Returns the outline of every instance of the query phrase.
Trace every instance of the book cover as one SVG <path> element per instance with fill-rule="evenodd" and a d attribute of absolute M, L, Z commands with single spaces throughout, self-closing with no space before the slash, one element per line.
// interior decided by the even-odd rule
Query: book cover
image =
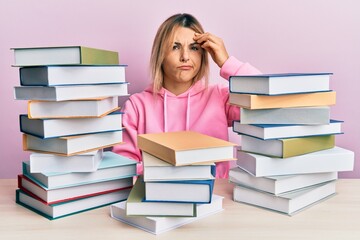
<path fill-rule="evenodd" d="M 119 59 L 118 52 L 106 50 L 105 49 L 93 48 L 82 46 L 55 46 L 53 47 L 49 46 L 47 47 L 17 48 L 11 48 L 14 52 L 15 62 L 14 66 L 26 66 L 49 65 L 68 65 L 72 64 L 93 65 L 98 65 L 119 64 Z"/>
<path fill-rule="evenodd" d="M 126 82 L 125 79 L 125 73 L 126 65 L 112 65 L 80 66 L 68 65 L 66 66 L 45 66 L 27 67 L 23 67 L 19 69 L 20 75 L 20 84 L 23 86 L 46 86 L 67 85 L 90 84 L 99 84 L 122 83 Z"/>
<path fill-rule="evenodd" d="M 277 158 L 251 153 L 247 153 L 242 151 L 238 151 L 237 158 L 237 165 L 246 171 L 257 177 L 272 176 L 280 175 L 301 174 L 313 173 L 328 172 L 352 171 L 354 167 L 354 152 L 337 146 L 336 147 L 329 149 L 298 156 L 286 158 Z"/>
<path fill-rule="evenodd" d="M 249 136 L 243 135 L 241 138 L 241 150 L 244 151 L 274 157 L 285 158 L 302 155 L 309 153 L 323 150 L 328 149 L 335 147 L 335 135 L 330 135 L 314 136 L 295 138 L 278 139 L 264 140 L 256 138 Z"/>
<path fill-rule="evenodd" d="M 189 165 L 202 162 L 212 162 L 233 160 L 233 148 L 235 144 L 216 138 L 196 132 L 188 131 L 181 131 L 179 132 L 168 132 L 162 133 L 142 134 L 138 135 L 138 146 L 141 150 L 149 153 L 176 166 L 185 165 Z"/>
<path fill-rule="evenodd" d="M 123 83 L 104 84 L 92 85 L 78 85 L 56 86 L 14 86 L 14 98 L 17 100 L 34 100 L 57 101 L 74 100 L 96 98 L 101 98 L 115 96 L 128 96 L 128 83 L 127 82 Z"/>
<path fill-rule="evenodd" d="M 259 138 L 264 140 L 284 138 L 300 137 L 313 136 L 327 135 L 336 134 L 341 134 L 343 133 L 341 129 L 343 121 L 336 120 L 330 119 L 330 124 L 314 125 L 285 124 L 243 124 L 239 121 L 233 121 L 233 131 L 240 134 Z"/>
<path fill-rule="evenodd" d="M 336 91 L 331 91 L 329 92 L 323 92 L 295 94 L 277 95 L 262 95 L 246 94 L 230 93 L 229 98 L 229 104 L 236 105 L 244 108 L 251 109 L 266 109 L 277 108 L 300 107 L 304 107 L 325 106 L 334 105 L 336 102 Z"/>
<path fill-rule="evenodd" d="M 145 184 L 142 177 L 139 176 L 130 193 L 126 203 L 126 216 L 153 216 L 162 217 L 166 216 L 181 217 L 196 217 L 196 205 L 193 203 L 184 203 L 162 202 L 150 202 L 144 201 L 145 197 Z"/>
<path fill-rule="evenodd" d="M 223 197 L 214 194 L 213 201 L 209 204 L 196 204 L 197 217 L 156 217 L 134 216 L 126 216 L 126 201 L 111 205 L 110 207 L 111 217 L 117 220 L 129 225 L 143 230 L 149 232 L 153 234 L 160 234 L 177 228 L 190 223 L 212 215 L 219 212 L 223 210 L 222 205 Z"/>
<path fill-rule="evenodd" d="M 282 73 L 278 74 L 272 74 L 250 75 L 230 76 L 229 81 L 229 86 L 230 92 L 244 93 L 257 94 L 276 95 L 280 94 L 301 93 L 312 92 L 327 91 L 331 90 L 329 88 L 330 77 L 333 73 Z"/>

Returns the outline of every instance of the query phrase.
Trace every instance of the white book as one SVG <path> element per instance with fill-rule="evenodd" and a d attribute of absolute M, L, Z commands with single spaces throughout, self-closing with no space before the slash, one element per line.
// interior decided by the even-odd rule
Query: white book
<path fill-rule="evenodd" d="M 126 202 L 121 202 L 110 206 L 111 216 L 113 218 L 129 225 L 143 230 L 149 232 L 153 234 L 160 234 L 177 228 L 190 223 L 212 215 L 219 212 L 223 210 L 222 205 L 223 197 L 214 194 L 212 202 L 209 204 L 196 204 L 197 217 L 156 217 L 134 216 L 126 216 Z"/>
<path fill-rule="evenodd" d="M 118 202 L 126 200 L 128 195 L 130 191 L 128 188 L 123 190 L 117 191 L 99 195 L 61 203 L 57 204 L 49 205 L 19 190 L 16 191 L 16 202 L 21 205 L 51 220 L 67 216 L 73 214 L 80 213 L 84 211 L 91 210 L 95 208 L 101 207 Z"/>
<path fill-rule="evenodd" d="M 243 135 L 247 135 L 255 137 L 266 140 L 270 139 L 287 138 L 298 137 L 313 136 L 334 134 L 338 134 L 342 133 L 341 127 L 343 121 L 334 120 L 330 120 L 330 124 L 314 125 L 306 125 L 284 124 L 243 124 L 239 121 L 233 121 L 233 131 Z"/>
<path fill-rule="evenodd" d="M 102 117 L 106 115 L 119 109 L 118 104 L 118 97 L 108 97 L 106 98 L 93 99 L 81 100 L 57 101 L 28 101 L 28 118 L 32 119 L 45 118 L 83 118 L 98 117 Z"/>
<path fill-rule="evenodd" d="M 115 112 L 100 118 L 71 118 L 49 119 L 29 119 L 27 115 L 20 115 L 20 131 L 24 133 L 28 134 L 42 138 L 47 138 L 69 136 L 102 132 L 121 130 L 122 128 L 122 112 Z"/>
<path fill-rule="evenodd" d="M 287 108 L 265 109 L 256 109 L 252 110 L 241 108 L 241 123 L 244 124 L 304 124 L 311 125 L 330 124 L 330 107 L 326 106 L 321 107 L 307 107 Z"/>
<path fill-rule="evenodd" d="M 98 150 L 79 154 L 67 157 L 68 156 L 60 156 L 52 154 L 34 153 L 30 154 L 30 173 L 51 172 L 93 172 L 97 170 L 100 164 L 103 157 L 103 149 Z"/>
<path fill-rule="evenodd" d="M 114 179 L 119 179 L 124 178 L 131 177 L 136 175 L 136 167 L 137 161 L 128 158 L 112 152 L 104 152 L 104 156 L 97 171 L 93 172 L 85 172 L 70 173 L 56 172 L 30 173 L 30 165 L 28 161 L 23 162 L 23 174 L 31 180 L 47 189 L 53 189 L 81 185 L 98 182 L 107 181 Z"/>
<path fill-rule="evenodd" d="M 125 83 L 125 65 L 85 65 L 81 66 L 71 65 L 65 66 L 49 66 L 27 67 L 20 68 L 20 82 L 22 86 L 46 86 L 67 85 L 90 84 L 98 84 L 121 83 Z"/>
<path fill-rule="evenodd" d="M 288 193 L 280 196 L 276 196 L 272 194 L 241 186 L 234 186 L 233 197 L 234 201 L 248 204 L 290 215 L 293 215 L 317 203 L 322 200 L 324 200 L 329 197 L 336 193 L 336 186 L 335 181 L 331 181 L 323 184 L 320 184 L 294 191 Z"/>
<path fill-rule="evenodd" d="M 115 131 L 105 132 L 90 134 L 78 135 L 69 137 L 49 138 L 45 139 L 36 137 L 31 135 L 23 134 L 23 150 L 51 154 L 55 154 L 61 156 L 71 156 L 87 152 L 93 151 L 98 149 L 105 148 L 119 144 L 123 143 L 123 133 L 120 129 L 120 131 Z"/>
<path fill-rule="evenodd" d="M 299 156 L 284 158 L 275 158 L 251 153 L 247 153 L 242 151 L 238 151 L 237 162 L 238 166 L 256 177 L 271 176 L 295 174 L 303 174 L 312 173 L 329 172 L 352 171 L 354 167 L 354 152 L 340 147 L 333 147 L 335 148 L 315 152 Z"/>
<path fill-rule="evenodd" d="M 14 96 L 16 100 L 37 100 L 56 101 L 75 100 L 79 99 L 100 98 L 114 96 L 128 96 L 128 82 L 124 83 L 105 84 L 91 85 L 79 85 L 57 86 L 14 86 Z"/>
<path fill-rule="evenodd" d="M 230 91 L 240 93 L 260 94 L 273 95 L 281 94 L 300 93 L 313 92 L 326 91 L 330 91 L 329 87 L 330 77 L 333 73 L 284 73 L 280 74 L 269 74 L 253 75 L 231 76 L 229 80 L 230 82 Z"/>
<path fill-rule="evenodd" d="M 175 166 L 160 159 L 142 150 L 142 157 L 144 169 L 144 182 L 155 181 L 178 180 L 197 180 L 214 179 L 216 174 L 216 168 L 215 164 L 185 165 L 187 166 Z"/>
<path fill-rule="evenodd" d="M 92 183 L 81 185 L 62 188 L 52 189 L 48 189 L 42 186 L 37 184 L 26 177 L 22 175 L 18 175 L 19 183 L 19 188 L 26 193 L 35 197 L 43 201 L 48 205 L 80 199 L 121 190 L 124 189 L 131 188 L 133 184 L 133 177 L 124 178 Z"/>
<path fill-rule="evenodd" d="M 295 174 L 278 176 L 260 177 L 255 177 L 239 167 L 236 167 L 229 170 L 229 181 L 235 184 L 271 193 L 275 195 L 279 195 L 295 190 L 314 185 L 338 179 L 337 178 L 337 172 L 314 173 L 304 174 Z"/>

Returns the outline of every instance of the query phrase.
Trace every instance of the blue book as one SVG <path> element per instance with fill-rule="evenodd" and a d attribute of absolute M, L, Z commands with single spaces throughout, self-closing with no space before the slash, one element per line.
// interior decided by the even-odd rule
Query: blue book
<path fill-rule="evenodd" d="M 230 76 L 229 81 L 229 86 L 230 92 L 235 93 L 260 94 L 267 95 L 274 95 L 287 94 L 302 93 L 319 92 L 330 91 L 329 85 L 330 77 L 333 73 L 281 73 L 279 74 L 270 74 L 252 75 L 248 75 Z"/>
<path fill-rule="evenodd" d="M 137 161 L 128 158 L 115 153 L 106 151 L 97 171 L 93 172 L 64 173 L 55 172 L 49 173 L 31 173 L 29 161 L 23 162 L 23 175 L 24 175 L 39 185 L 47 189 L 54 189 L 82 185 L 99 182 L 107 181 L 111 180 L 124 178 L 131 177 L 136 175 L 136 167 Z"/>
<path fill-rule="evenodd" d="M 283 138 L 303 137 L 308 136 L 314 136 L 336 134 L 342 134 L 341 128 L 343 121 L 331 119 L 329 124 L 315 125 L 284 124 L 243 124 L 239 121 L 233 121 L 233 131 L 240 134 L 245 135 L 251 136 L 265 140 Z"/>
<path fill-rule="evenodd" d="M 211 202 L 214 184 L 214 178 L 209 180 L 199 180 L 177 181 L 167 181 L 149 182 L 145 182 L 145 201 L 164 202 L 178 202 L 201 203 L 209 203 Z"/>

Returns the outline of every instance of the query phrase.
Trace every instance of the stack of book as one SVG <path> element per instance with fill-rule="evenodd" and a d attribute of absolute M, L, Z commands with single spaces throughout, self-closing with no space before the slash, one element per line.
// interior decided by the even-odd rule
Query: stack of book
<path fill-rule="evenodd" d="M 230 103 L 241 107 L 241 121 L 233 122 L 233 131 L 241 135 L 241 147 L 238 151 L 237 162 L 238 167 L 231 169 L 229 173 L 229 180 L 235 184 L 233 195 L 234 200 L 292 215 L 335 194 L 336 190 L 335 182 L 339 171 L 352 171 L 354 166 L 354 153 L 348 150 L 335 145 L 335 135 L 342 133 L 341 127 L 342 121 L 330 119 L 330 106 L 336 103 L 336 92 L 329 90 L 330 73 L 308 73 L 306 74 L 276 74 L 252 76 L 231 76 L 230 81 Z"/>
<path fill-rule="evenodd" d="M 118 96 L 128 96 L 127 85 L 125 78 L 125 65 L 119 65 L 118 53 L 116 52 L 79 46 L 61 47 L 14 48 L 15 60 L 15 66 L 19 67 L 20 79 L 20 86 L 15 86 L 15 100 L 28 100 L 28 113 L 19 116 L 20 130 L 23 134 L 23 150 L 32 152 L 29 161 L 24 161 L 22 173 L 18 177 L 18 183 L 19 189 L 16 190 L 16 202 L 50 219 L 54 219 L 121 201 L 126 200 L 133 185 L 133 178 L 136 174 L 136 161 L 124 157 L 104 150 L 106 148 L 122 142 L 122 113 L 118 111 Z"/>
<path fill-rule="evenodd" d="M 222 210 L 222 197 L 217 195 L 213 194 L 213 190 L 216 173 L 215 162 L 233 159 L 234 144 L 222 140 L 198 133 L 189 131 L 184 131 L 180 132 L 175 132 L 144 134 L 138 136 L 138 145 L 142 152 L 144 168 L 143 176 L 138 178 L 131 192 L 127 201 L 117 204 L 111 205 L 111 214 L 113 218 L 152 233 L 157 234 L 173 229 L 196 220 L 213 214 Z"/>

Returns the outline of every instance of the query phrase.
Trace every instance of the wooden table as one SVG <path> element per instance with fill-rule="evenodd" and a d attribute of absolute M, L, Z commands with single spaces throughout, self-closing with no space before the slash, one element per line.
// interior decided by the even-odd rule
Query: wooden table
<path fill-rule="evenodd" d="M 55 220 L 51 221 L 15 203 L 16 179 L 2 179 L 0 183 L 0 239 L 8 240 L 13 239 L 95 239 L 99 240 L 110 239 L 123 239 L 136 240 L 156 239 L 187 240 L 193 239 L 202 240 L 215 239 L 219 240 L 238 239 L 252 239 L 299 239 L 303 240 L 314 239 L 334 239 L 339 240 L 360 239 L 360 179 L 342 179 L 337 181 L 337 195 L 305 210 L 292 217 L 274 212 L 231 201 L 233 185 L 222 179 L 216 180 L 215 193 L 225 197 L 223 206 L 225 210 L 216 214 L 183 226 L 179 228 L 156 236 L 112 219 L 109 214 L 109 207 L 105 207 Z"/>

